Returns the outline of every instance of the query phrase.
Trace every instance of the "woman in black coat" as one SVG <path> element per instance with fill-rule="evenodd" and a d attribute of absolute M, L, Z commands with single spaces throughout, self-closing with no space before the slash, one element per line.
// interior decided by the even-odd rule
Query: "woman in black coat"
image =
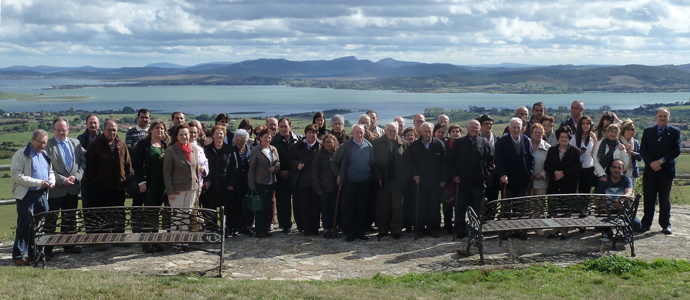
<path fill-rule="evenodd" d="M 580 151 L 575 147 L 570 144 L 571 135 L 568 129 L 561 127 L 555 133 L 558 138 L 559 143 L 557 146 L 549 148 L 546 159 L 544 163 L 544 170 L 549 174 L 549 184 L 547 194 L 568 194 L 577 192 L 578 184 L 578 174 L 581 168 L 580 155 Z M 573 205 L 573 203 L 550 203 L 550 210 L 557 210 L 559 205 Z M 568 229 L 560 229 L 561 239 L 567 239 Z M 552 238 L 558 235 L 559 230 L 557 229 L 547 237 Z"/>
<path fill-rule="evenodd" d="M 163 155 L 168 145 L 169 138 L 165 124 L 162 120 L 158 119 L 153 121 L 150 126 L 147 135 L 138 142 L 132 151 L 132 165 L 141 197 L 145 206 L 160 206 L 165 203 L 167 204 L 167 196 L 162 174 L 163 166 Z M 158 244 L 142 244 L 142 248 L 145 253 L 162 252 L 164 247 Z M 140 225 L 146 227 L 146 223 Z M 154 223 L 158 220 L 152 220 Z"/>
<path fill-rule="evenodd" d="M 221 206 L 229 207 L 229 174 L 233 171 L 230 164 L 232 153 L 232 149 L 231 140 L 227 145 L 224 142 L 226 132 L 222 126 L 216 125 L 210 131 L 213 142 L 203 148 L 207 158 L 210 171 L 205 180 L 200 199 L 201 206 L 204 208 L 216 209 Z M 227 220 L 226 225 L 228 227 L 226 231 L 227 234 L 237 235 L 239 232 L 230 228 L 231 220 Z"/>
<path fill-rule="evenodd" d="M 339 209 L 336 205 L 338 193 L 337 176 L 334 174 L 330 165 L 330 160 L 339 145 L 337 138 L 329 133 L 323 140 L 323 146 L 320 151 L 316 152 L 313 159 L 311 177 L 312 187 L 315 193 L 319 195 L 321 207 L 321 218 L 324 230 L 324 238 L 329 239 L 333 236 L 331 229 L 334 228 L 336 211 Z"/>
<path fill-rule="evenodd" d="M 240 230 L 245 234 L 250 235 L 255 235 L 251 227 L 254 221 L 254 212 L 242 211 L 242 203 L 243 197 L 248 193 L 248 183 L 249 157 L 252 147 L 248 144 L 249 140 L 249 133 L 244 129 L 239 129 L 235 131 L 234 140 L 234 145 L 231 149 L 229 181 L 230 206 L 224 210 L 230 223 L 230 227 L 235 231 Z"/>

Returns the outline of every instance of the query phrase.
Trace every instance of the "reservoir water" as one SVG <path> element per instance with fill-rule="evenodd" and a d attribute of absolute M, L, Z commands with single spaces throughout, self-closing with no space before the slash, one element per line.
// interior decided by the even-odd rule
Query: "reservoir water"
<path fill-rule="evenodd" d="M 548 107 L 569 106 L 573 100 L 582 100 L 588 108 L 596 108 L 607 105 L 615 109 L 635 108 L 643 104 L 678 102 L 688 101 L 690 93 L 647 93 L 625 94 L 600 93 L 582 94 L 542 95 L 462 93 L 445 94 L 427 93 L 402 93 L 394 91 L 366 91 L 308 88 L 292 88 L 284 86 L 167 86 L 96 88 L 61 90 L 41 90 L 52 85 L 79 84 L 98 84 L 102 82 L 73 79 L 27 79 L 23 80 L 0 80 L 0 91 L 30 94 L 44 94 L 41 101 L 0 100 L 0 108 L 6 111 L 35 111 L 42 110 L 51 111 L 66 110 L 72 107 L 89 111 L 98 110 L 120 109 L 126 105 L 136 109 L 144 107 L 157 111 L 168 112 L 179 110 L 192 114 L 211 114 L 223 112 L 263 112 L 250 115 L 272 115 L 332 109 L 372 109 L 377 111 L 381 120 L 389 120 L 400 115 L 404 116 L 422 112 L 427 107 L 441 107 L 447 109 L 466 109 L 470 106 L 515 108 L 522 105 L 531 106 L 535 102 L 541 101 Z M 61 96 L 82 96 L 87 98 L 81 101 L 59 101 Z M 359 113 L 345 116 L 349 119 L 354 119 Z"/>

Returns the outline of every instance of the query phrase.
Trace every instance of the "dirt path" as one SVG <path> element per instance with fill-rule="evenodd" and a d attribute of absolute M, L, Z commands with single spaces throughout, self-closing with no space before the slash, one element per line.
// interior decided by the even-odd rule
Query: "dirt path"
<path fill-rule="evenodd" d="M 585 259 L 614 254 L 630 257 L 628 246 L 619 245 L 616 251 L 611 250 L 611 242 L 600 242 L 600 234 L 592 231 L 582 234 L 573 229 L 568 240 L 551 240 L 531 234 L 528 240 L 509 239 L 499 246 L 497 236 L 489 237 L 485 243 L 486 265 L 479 265 L 479 256 L 476 248 L 472 248 L 472 257 L 460 257 L 456 251 L 465 247 L 466 239 L 453 243 L 451 235 L 444 235 L 436 239 L 425 237 L 416 241 L 408 234 L 398 241 L 388 236 L 378 243 L 373 233 L 368 241 L 345 242 L 344 239 L 326 240 L 321 237 L 304 237 L 299 233 L 285 234 L 274 232 L 273 237 L 265 239 L 243 236 L 228 238 L 224 278 L 229 279 L 316 280 L 330 280 L 346 278 L 367 278 L 379 273 L 387 275 L 397 275 L 435 271 L 454 271 L 472 269 L 510 267 L 536 263 L 551 263 L 559 265 L 573 264 Z M 175 255 L 168 247 L 164 253 L 144 254 L 138 245 L 130 248 L 111 247 L 105 252 L 97 252 L 90 248 L 85 248 L 82 254 L 63 254 L 60 249 L 55 249 L 55 256 L 48 264 L 49 268 L 91 271 L 116 271 L 134 274 L 165 275 L 192 273 L 217 276 L 218 255 L 200 251 L 196 251 Z M 690 259 L 690 206 L 674 206 L 672 210 L 673 235 L 667 236 L 660 232 L 660 227 L 655 224 L 650 232 L 636 236 L 635 241 L 637 258 L 649 261 L 656 258 Z M 0 265 L 12 265 L 11 256 L 12 242 L 0 243 Z"/>

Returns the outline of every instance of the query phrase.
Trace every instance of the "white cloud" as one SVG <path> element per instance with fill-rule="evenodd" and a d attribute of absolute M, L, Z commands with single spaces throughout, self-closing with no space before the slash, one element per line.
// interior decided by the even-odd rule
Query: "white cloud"
<path fill-rule="evenodd" d="M 197 0 L 2 0 L 2 22 L 0 26 L 0 62 L 7 64 L 48 64 L 57 59 L 83 65 L 80 61 L 101 63 L 105 61 L 116 66 L 138 63 L 146 64 L 151 57 L 158 61 L 169 60 L 188 65 L 211 61 L 237 61 L 260 58 L 284 58 L 293 60 L 328 59 L 349 55 L 372 59 L 390 57 L 398 59 L 431 62 L 464 63 L 518 61 L 528 63 L 644 63 L 648 64 L 687 63 L 690 27 L 690 1 L 650 0 L 593 1 L 575 0 L 404 0 L 384 2 L 353 0 L 342 0 L 299 2 L 288 0 L 242 1 L 230 0 L 203 1 Z"/>

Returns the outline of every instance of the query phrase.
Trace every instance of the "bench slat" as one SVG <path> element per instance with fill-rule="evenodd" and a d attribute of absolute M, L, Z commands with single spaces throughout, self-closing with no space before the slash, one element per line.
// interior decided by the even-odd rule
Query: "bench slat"
<path fill-rule="evenodd" d="M 599 217 L 590 217 L 588 218 L 560 218 L 538 219 L 522 219 L 494 221 L 488 221 L 482 226 L 483 232 L 494 232 L 518 230 L 537 229 L 550 229 L 557 228 L 580 227 L 614 226 L 617 226 L 611 222 L 611 218 Z"/>
<path fill-rule="evenodd" d="M 174 233 L 162 232 L 160 233 L 100 233 L 78 234 L 57 234 L 39 237 L 35 243 L 39 246 L 60 246 L 79 245 L 102 244 L 108 243 L 113 244 L 137 244 L 156 243 L 162 240 L 172 243 L 217 243 L 221 238 L 221 234 L 209 233 Z"/>

